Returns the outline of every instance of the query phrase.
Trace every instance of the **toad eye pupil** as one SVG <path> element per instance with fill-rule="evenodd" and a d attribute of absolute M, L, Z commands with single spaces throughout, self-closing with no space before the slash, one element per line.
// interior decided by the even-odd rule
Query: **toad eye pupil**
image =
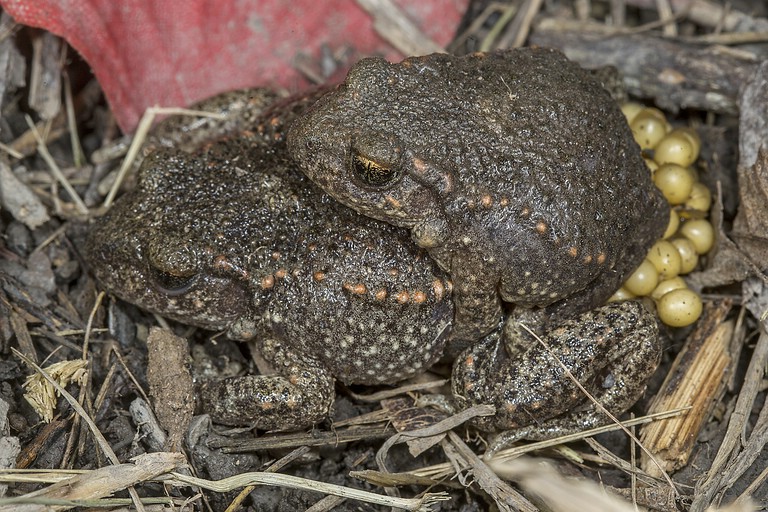
<path fill-rule="evenodd" d="M 386 167 L 368 158 L 361 155 L 354 155 L 352 163 L 354 171 L 364 184 L 371 186 L 378 187 L 388 186 L 398 181 L 401 175 L 401 171 Z"/>
<path fill-rule="evenodd" d="M 195 283 L 199 274 L 185 275 L 177 275 L 166 272 L 150 265 L 150 270 L 151 278 L 157 290 L 168 295 L 174 296 L 183 294 L 190 290 Z"/>

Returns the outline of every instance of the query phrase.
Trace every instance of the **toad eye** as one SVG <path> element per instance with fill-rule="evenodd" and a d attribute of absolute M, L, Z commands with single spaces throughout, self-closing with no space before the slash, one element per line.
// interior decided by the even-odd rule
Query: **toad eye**
<path fill-rule="evenodd" d="M 163 271 L 150 264 L 150 273 L 152 281 L 157 290 L 170 296 L 176 296 L 181 295 L 189 291 L 196 282 L 199 274 L 195 273 L 190 275 L 177 275 Z"/>
<path fill-rule="evenodd" d="M 386 187 L 394 184 L 401 178 L 402 174 L 401 170 L 385 166 L 374 161 L 360 154 L 353 154 L 351 163 L 355 174 L 365 185 L 376 187 Z"/>

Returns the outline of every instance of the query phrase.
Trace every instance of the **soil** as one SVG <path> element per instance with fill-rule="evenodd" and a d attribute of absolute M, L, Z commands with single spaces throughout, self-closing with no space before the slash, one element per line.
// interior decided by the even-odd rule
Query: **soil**
<path fill-rule="evenodd" d="M 433 502 L 430 510 L 537 510 L 548 497 L 568 496 L 564 509 L 549 503 L 552 510 L 584 510 L 575 505 L 596 483 L 623 496 L 624 505 L 606 505 L 605 510 L 620 510 L 634 499 L 648 509 L 696 511 L 741 499 L 739 510 L 768 507 L 767 466 L 768 412 L 763 372 L 768 351 L 760 313 L 764 311 L 767 258 L 764 227 L 767 156 L 751 148 L 768 137 L 759 113 L 768 111 L 768 100 L 759 94 L 748 98 L 743 85 L 762 81 L 759 68 L 768 50 L 766 37 L 757 37 L 768 13 L 712 2 L 712 14 L 675 18 L 678 37 L 660 38 L 660 28 L 614 34 L 607 44 L 609 8 L 595 1 L 590 23 L 578 17 L 571 2 L 551 2 L 537 13 L 536 21 L 506 18 L 505 4 L 473 2 L 449 51 L 460 53 L 508 45 L 516 40 L 562 47 L 587 61 L 618 66 L 634 99 L 661 106 L 673 126 L 694 126 L 702 139 L 702 154 L 696 166 L 715 198 L 710 215 L 718 233 L 717 244 L 687 280 L 708 305 L 696 326 L 663 330 L 666 354 L 643 399 L 630 411 L 640 417 L 653 404 L 689 385 L 707 398 L 690 415 L 699 419 L 694 429 L 662 434 L 680 444 L 655 448 L 675 488 L 640 453 L 624 431 L 606 433 L 559 448 L 545 447 L 503 467 L 472 456 L 484 453 L 489 439 L 430 403 L 435 401 L 432 387 L 365 400 L 365 395 L 388 390 L 338 386 L 334 417 L 304 432 L 274 434 L 215 426 L 194 407 L 195 384 L 203 377 L 257 370 L 247 347 L 212 333 L 165 321 L 101 294 L 80 253 L 92 218 L 98 213 L 120 160 L 103 155 L 121 138 L 86 64 L 70 51 L 67 62 L 50 58 L 46 70 L 69 78 L 81 151 L 73 151 L 64 106 L 47 123 L 29 99 L 30 90 L 10 74 L 0 80 L 3 114 L 0 124 L 0 142 L 14 151 L 0 150 L 0 456 L 4 468 L 39 470 L 33 482 L 10 472 L 0 510 L 22 510 L 7 499 L 36 492 L 60 499 L 83 500 L 112 496 L 123 499 L 116 506 L 130 506 L 129 484 L 140 497 L 154 497 L 185 510 L 223 510 L 241 498 L 240 510 L 385 510 L 384 505 L 280 486 L 258 485 L 241 495 L 243 484 L 220 492 L 178 482 L 173 486 L 154 477 L 170 471 L 215 481 L 252 472 L 274 472 L 376 493 L 415 497 L 444 491 L 449 500 Z M 43 419 L 24 396 L 33 363 L 53 372 L 50 365 L 67 361 L 58 377 L 80 407 L 75 411 L 69 399 L 43 389 L 39 395 L 50 404 L 50 417 Z M 128 471 L 124 481 L 113 474 L 91 494 L 70 482 L 68 493 L 55 494 L 48 469 L 86 470 L 84 478 L 109 468 Z M 42 70 L 32 65 L 32 48 L 42 32 L 17 26 L 0 49 L 0 60 L 11 55 L 27 65 L 27 81 Z M 636 27 L 659 19 L 654 8 L 639 0 L 627 3 L 626 25 Z M 55 177 L 24 116 L 47 132 L 46 146 L 62 175 Z M 682 382 L 711 350 L 721 350 L 722 357 L 693 383 Z M 419 428 L 423 436 L 404 445 L 387 443 Z M 742 16 L 738 25 L 718 25 L 716 13 Z M 428 378 L 445 378 L 450 367 L 438 366 Z M 701 37 L 716 34 L 729 50 Z M 152 462 L 166 468 L 156 471 L 144 455 L 159 454 Z M 71 184 L 82 205 L 61 185 Z M 748 100 L 753 115 L 739 114 Z M 46 50 L 60 55 L 62 42 Z M 145 502 L 146 510 L 159 510 L 161 505 Z M 44 510 L 33 503 L 23 510 Z M 589 498 L 597 511 L 599 497 Z"/>

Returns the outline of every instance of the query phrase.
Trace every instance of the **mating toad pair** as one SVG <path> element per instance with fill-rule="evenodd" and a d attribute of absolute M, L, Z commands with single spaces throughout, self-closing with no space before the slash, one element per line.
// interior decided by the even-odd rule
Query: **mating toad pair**
<path fill-rule="evenodd" d="M 458 405 L 495 404 L 497 415 L 475 421 L 484 430 L 519 429 L 527 438 L 546 437 L 606 422 L 545 349 L 520 327 L 519 318 L 536 329 L 571 372 L 611 411 L 618 414 L 634 403 L 660 358 L 656 320 L 637 302 L 601 306 L 635 268 L 666 226 L 668 206 L 655 188 L 619 108 L 591 75 L 552 49 L 524 49 L 458 57 L 434 54 L 390 64 L 380 59 L 365 59 L 352 68 L 345 82 L 314 101 L 296 100 L 271 104 L 246 130 L 217 137 L 193 151 L 161 150 L 142 163 L 138 185 L 95 224 L 86 250 L 94 272 L 105 288 L 129 302 L 186 323 L 225 332 L 234 339 L 252 341 L 277 374 L 240 376 L 204 386 L 204 406 L 218 421 L 267 429 L 301 428 L 323 419 L 333 404 L 335 378 L 349 384 L 394 383 L 429 368 L 448 351 L 462 349 L 453 367 L 453 393 Z M 501 328 L 502 306 L 511 312 Z"/>

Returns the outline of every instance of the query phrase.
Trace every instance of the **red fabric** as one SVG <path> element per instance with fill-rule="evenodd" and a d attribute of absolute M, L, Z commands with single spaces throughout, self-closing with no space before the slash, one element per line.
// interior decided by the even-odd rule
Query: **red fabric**
<path fill-rule="evenodd" d="M 289 0 L 0 0 L 0 5 L 19 23 L 42 28 L 61 36 L 90 64 L 110 103 L 121 127 L 126 131 L 132 130 L 148 105 L 181 106 L 225 90 L 253 85 L 280 86 L 295 90 L 307 84 L 291 66 L 299 51 L 317 57 L 323 44 L 334 50 L 349 46 L 359 55 L 381 54 L 393 59 L 401 56 L 373 32 L 371 18 L 351 0 Z M 420 0 L 416 2 L 398 0 L 424 32 L 440 44 L 446 44 L 452 36 L 468 0 Z"/>

